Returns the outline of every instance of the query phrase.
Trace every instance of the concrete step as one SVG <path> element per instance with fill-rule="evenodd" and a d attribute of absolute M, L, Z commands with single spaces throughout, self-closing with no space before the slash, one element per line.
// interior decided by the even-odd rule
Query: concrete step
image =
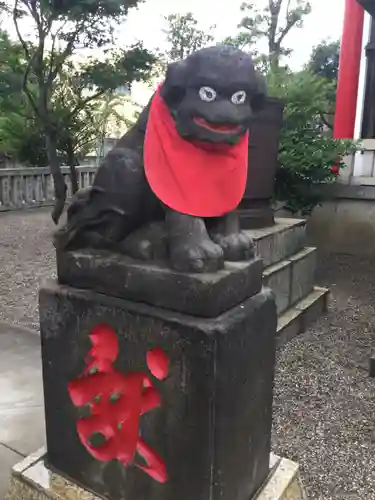
<path fill-rule="evenodd" d="M 279 218 L 275 220 L 275 225 L 270 227 L 245 231 L 254 239 L 257 254 L 263 258 L 263 262 L 265 267 L 275 264 L 291 256 L 304 248 L 306 242 L 305 229 L 305 220 L 286 218 Z"/>
<path fill-rule="evenodd" d="M 300 301 L 280 315 L 278 316 L 277 339 L 277 347 L 279 348 L 286 343 L 294 338 L 301 333 L 324 313 L 327 311 L 328 307 L 330 294 L 328 289 L 320 287 L 314 287 L 312 291 Z"/>
<path fill-rule="evenodd" d="M 308 294 L 313 290 L 316 265 L 316 249 L 313 247 L 306 247 L 291 256 L 265 268 L 263 274 L 263 284 L 271 288 L 275 294 L 278 316 L 295 304 Z"/>
<path fill-rule="evenodd" d="M 278 316 L 278 342 L 280 346 L 303 331 L 309 323 L 318 318 L 323 312 L 327 305 L 328 290 L 314 287 L 314 281 L 316 266 L 316 249 L 312 247 L 306 247 L 305 220 L 289 218 L 277 218 L 273 227 L 246 231 L 254 240 L 257 254 L 263 258 L 264 267 L 263 278 L 264 285 L 270 287 L 275 294 Z"/>

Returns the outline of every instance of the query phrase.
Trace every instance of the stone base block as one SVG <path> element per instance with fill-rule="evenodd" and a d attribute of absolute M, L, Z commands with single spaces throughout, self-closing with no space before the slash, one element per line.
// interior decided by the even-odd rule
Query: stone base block
<path fill-rule="evenodd" d="M 309 293 L 312 289 L 314 281 L 316 268 L 316 249 L 313 247 L 306 247 L 301 251 L 290 257 L 292 277 L 291 275 L 291 292 L 290 301 L 291 305 L 295 304 Z"/>
<path fill-rule="evenodd" d="M 45 449 L 40 449 L 15 466 L 12 471 L 9 487 L 4 500 L 102 500 L 101 498 L 48 469 L 44 464 Z M 270 473 L 264 485 L 252 500 L 308 500 L 302 484 L 299 472 L 298 464 L 271 454 L 270 461 Z"/>
<path fill-rule="evenodd" d="M 199 318 L 83 290 L 79 290 L 49 282 L 41 288 L 39 296 L 44 389 L 46 415 L 47 465 L 72 481 L 110 500 L 192 500 L 233 500 L 249 500 L 268 476 L 272 417 L 272 392 L 275 351 L 276 309 L 273 294 L 266 289 L 216 318 Z M 135 436 L 129 445 L 130 430 Z M 144 390 L 140 383 L 148 384 Z"/>
<path fill-rule="evenodd" d="M 313 290 L 316 266 L 316 249 L 313 247 L 307 247 L 288 258 L 283 260 L 264 269 L 263 276 L 263 284 L 271 289 L 274 293 L 277 306 L 277 311 L 279 315 L 294 305 L 305 297 Z"/>
<path fill-rule="evenodd" d="M 298 464 L 287 459 L 271 454 L 270 461 L 270 475 L 262 488 L 254 498 L 254 500 L 307 500 L 307 496 L 300 477 Z"/>
<path fill-rule="evenodd" d="M 306 244 L 305 229 L 305 221 L 301 219 L 276 218 L 274 226 L 256 229 L 246 230 L 247 234 L 254 239 L 256 255 L 262 258 L 265 267 L 275 264 L 285 259 L 302 250 Z"/>
<path fill-rule="evenodd" d="M 61 252 L 57 254 L 57 266 L 59 283 L 81 289 L 88 289 L 105 295 L 112 296 L 201 317 L 216 317 L 235 306 L 244 300 L 258 293 L 262 286 L 262 274 L 263 264 L 260 258 L 239 262 L 226 262 L 224 269 L 214 273 L 184 273 L 172 270 L 165 264 L 151 261 L 147 262 L 136 260 L 126 256 L 106 251 L 94 250 L 79 250 L 81 251 Z"/>
<path fill-rule="evenodd" d="M 309 294 L 292 307 L 287 310 L 282 314 L 278 316 L 277 336 L 276 341 L 277 347 L 279 348 L 303 332 L 328 309 L 329 301 L 329 290 L 321 287 L 315 287 L 310 294 Z"/>

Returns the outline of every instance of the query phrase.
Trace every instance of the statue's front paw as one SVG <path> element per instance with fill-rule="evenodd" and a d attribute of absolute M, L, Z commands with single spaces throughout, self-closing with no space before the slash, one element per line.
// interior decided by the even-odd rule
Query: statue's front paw
<path fill-rule="evenodd" d="M 220 234 L 212 235 L 212 239 L 223 249 L 224 255 L 225 260 L 232 261 L 240 261 L 249 260 L 253 258 L 255 253 L 254 250 L 254 242 L 247 234 L 243 232 L 233 233 L 228 235 L 224 235 Z"/>
<path fill-rule="evenodd" d="M 180 243 L 171 247 L 170 251 L 171 263 L 173 268 L 180 271 L 185 272 L 201 273 L 208 272 L 215 272 L 224 267 L 224 254 L 221 247 L 209 239 L 206 239 L 199 243 Z"/>

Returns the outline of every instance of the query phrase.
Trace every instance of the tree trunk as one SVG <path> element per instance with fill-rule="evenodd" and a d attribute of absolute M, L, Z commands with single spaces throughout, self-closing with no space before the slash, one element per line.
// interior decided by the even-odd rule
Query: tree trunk
<path fill-rule="evenodd" d="M 76 167 L 79 164 L 75 155 L 72 147 L 70 146 L 68 147 L 67 156 L 68 164 L 70 171 L 70 177 L 72 188 L 72 193 L 74 194 L 78 191 L 79 187 L 78 176 L 77 172 Z"/>
<path fill-rule="evenodd" d="M 280 50 L 280 46 L 278 46 L 276 37 L 277 35 L 277 30 L 279 23 L 279 19 L 282 2 L 282 0 L 278 0 L 275 2 L 269 0 L 270 24 L 268 36 L 269 59 L 270 67 L 271 71 L 277 71 L 279 66 Z"/>
<path fill-rule="evenodd" d="M 280 53 L 281 50 L 277 43 L 276 44 L 274 40 L 269 40 L 269 60 L 270 68 L 272 72 L 276 72 L 277 71 L 279 67 Z"/>
<path fill-rule="evenodd" d="M 75 194 L 79 189 L 78 177 L 76 167 L 78 165 L 72 164 L 74 163 L 69 162 L 70 176 L 72 188 L 72 193 Z"/>
<path fill-rule="evenodd" d="M 57 153 L 57 139 L 54 131 L 48 130 L 46 134 L 46 147 L 50 170 L 53 178 L 54 184 L 55 201 L 51 216 L 55 224 L 58 224 L 60 218 L 64 210 L 67 192 L 67 187 L 61 171 L 60 164 Z"/>
<path fill-rule="evenodd" d="M 279 66 L 279 56 L 275 51 L 271 51 L 270 54 L 269 61 L 270 59 L 270 68 L 272 73 L 274 73 L 278 70 Z"/>

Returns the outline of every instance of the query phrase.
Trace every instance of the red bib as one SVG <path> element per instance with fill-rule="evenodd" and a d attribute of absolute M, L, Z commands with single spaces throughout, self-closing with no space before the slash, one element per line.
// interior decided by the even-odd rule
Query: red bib
<path fill-rule="evenodd" d="M 236 145 L 230 145 L 190 142 L 179 136 L 173 119 L 163 99 L 157 91 L 151 103 L 144 144 L 144 164 L 146 177 L 153 192 L 165 205 L 181 213 L 202 217 L 216 217 L 221 216 L 235 209 L 241 200 L 245 191 L 248 165 L 248 133 L 242 137 Z"/>

